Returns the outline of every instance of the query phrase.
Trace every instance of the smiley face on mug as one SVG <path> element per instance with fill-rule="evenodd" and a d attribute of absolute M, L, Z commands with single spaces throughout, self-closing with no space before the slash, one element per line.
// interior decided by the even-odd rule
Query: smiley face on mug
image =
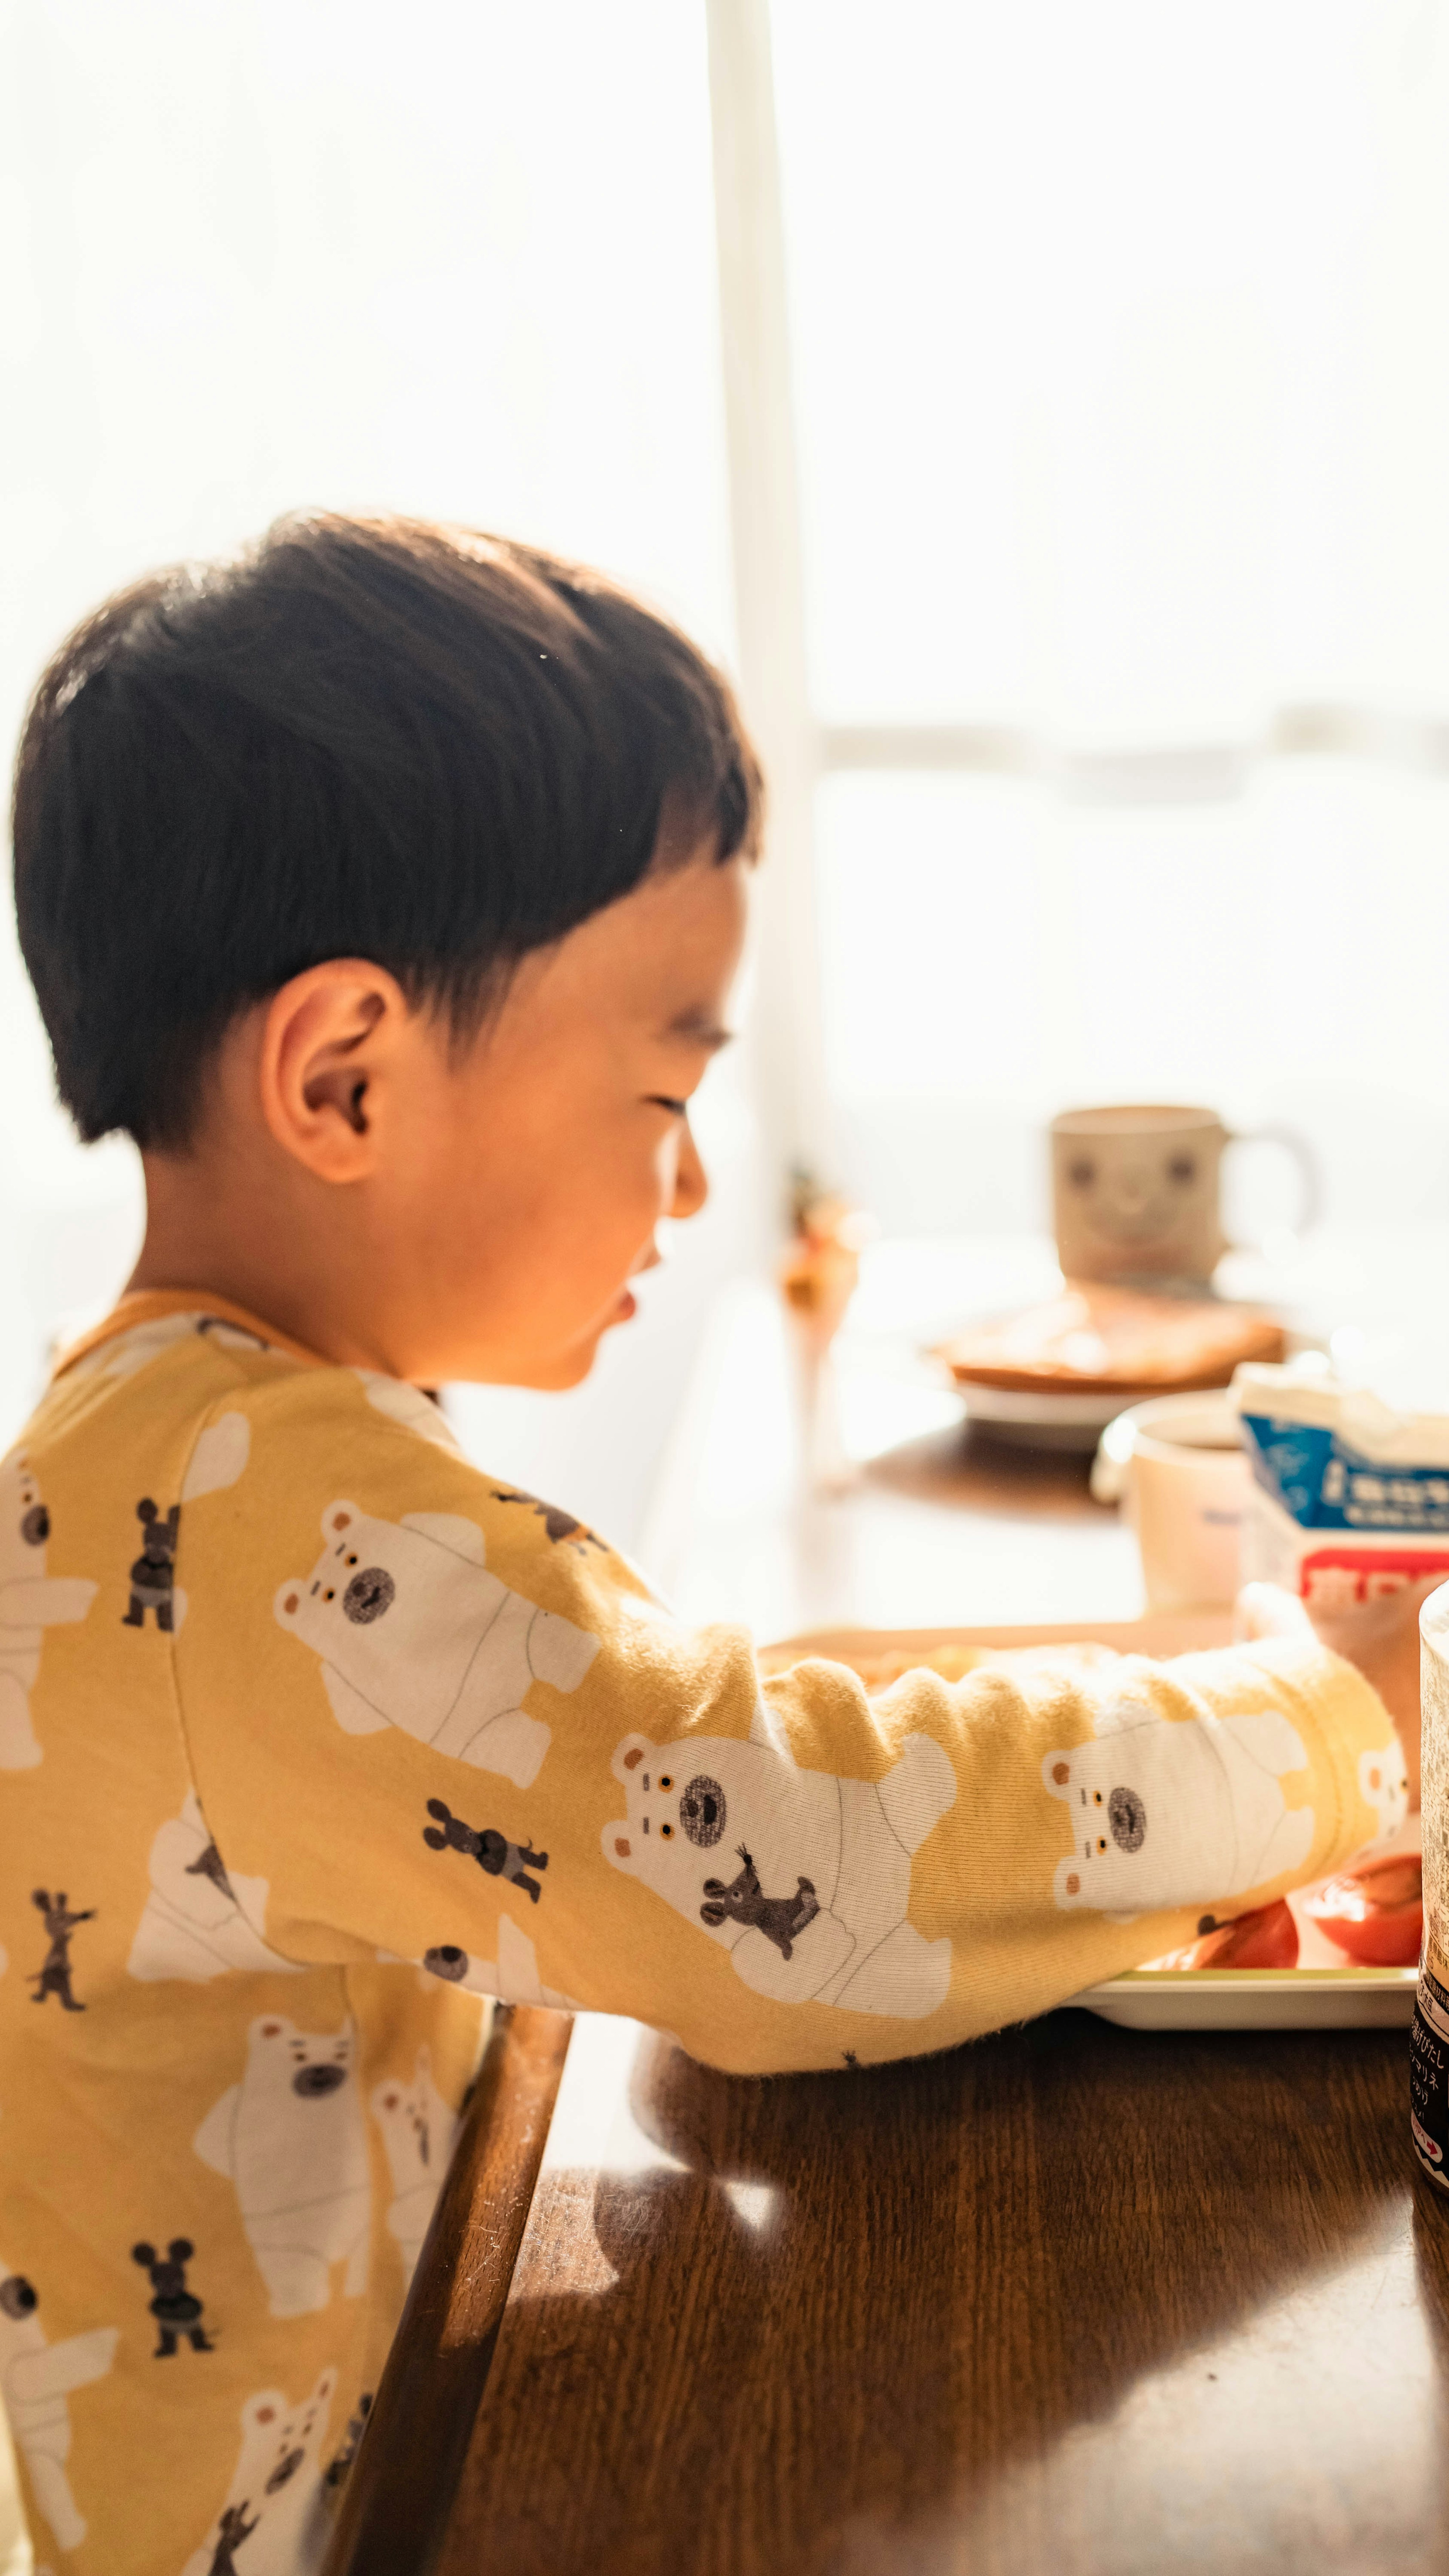
<path fill-rule="evenodd" d="M 1224 1247 L 1219 1218 L 1219 1168 L 1228 1133 L 1212 1110 L 1125 1106 L 1063 1113 L 1052 1125 L 1055 1230 L 1063 1269 L 1068 1277 L 1111 1279 L 1141 1275 L 1207 1280 Z"/>
<path fill-rule="evenodd" d="M 1205 1167 L 1201 1156 L 1179 1140 L 1162 1147 L 1149 1138 L 1133 1139 L 1130 1152 L 1123 1152 L 1117 1139 L 1105 1155 L 1084 1140 L 1067 1159 L 1065 1178 L 1085 1223 L 1101 1236 L 1125 1246 L 1149 1244 L 1178 1232 L 1183 1214 L 1193 1208 L 1194 1194 L 1201 1191 Z"/>

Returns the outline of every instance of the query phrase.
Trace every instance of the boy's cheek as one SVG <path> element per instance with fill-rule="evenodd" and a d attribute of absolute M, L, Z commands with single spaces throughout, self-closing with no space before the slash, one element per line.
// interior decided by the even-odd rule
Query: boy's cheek
<path fill-rule="evenodd" d="M 662 1186 L 676 1155 L 640 1150 L 637 1134 L 621 1152 L 615 1139 L 597 1134 L 571 1137 L 553 1154 L 520 1155 L 512 1170 L 473 1178 L 431 1229 L 434 1258 L 426 1264 L 435 1298 L 441 1274 L 450 1271 L 456 1283 L 455 1312 L 467 1320 L 475 1374 L 558 1390 L 580 1383 L 592 1366 L 600 1337 L 621 1318 L 618 1304 L 632 1274 L 650 1264 L 655 1228 L 666 1207 Z"/>

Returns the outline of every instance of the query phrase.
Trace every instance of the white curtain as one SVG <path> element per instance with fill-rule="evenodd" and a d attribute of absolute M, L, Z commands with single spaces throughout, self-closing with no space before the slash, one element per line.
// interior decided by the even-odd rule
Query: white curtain
<path fill-rule="evenodd" d="M 1035 1123 L 1064 1098 L 1190 1097 L 1307 1124 L 1329 1164 L 1331 1214 L 1367 1219 L 1414 1205 L 1449 1216 L 1449 1088 L 1441 996 L 1449 917 L 1449 26 L 1441 0 L 905 0 L 772 0 L 812 697 L 823 767 L 816 844 L 827 1060 L 844 1158 L 893 1224 L 1021 1222 L 1038 1207 Z"/>
<path fill-rule="evenodd" d="M 0 408 L 0 533 L 5 601 L 0 688 L 8 744 L 41 661 L 71 622 L 113 586 L 158 561 L 229 548 L 296 504 L 394 508 L 501 528 L 603 563 L 663 605 L 719 654 L 731 653 L 705 31 L 700 12 L 675 0 L 552 0 L 538 9 L 487 0 L 80 0 L 11 0 L 0 14 L 0 239 L 5 277 L 6 400 Z M 115 1288 L 134 1247 L 139 1201 L 130 1150 L 111 1144 L 83 1155 L 53 1103 L 44 1045 L 8 930 L 0 941 L 0 1441 L 31 1394 L 46 1334 Z M 628 1535 L 687 1344 L 688 1274 L 725 1259 L 728 1206 L 713 1241 L 684 1254 L 685 1284 L 663 1283 L 635 1348 L 660 1367 L 611 1349 L 604 1386 L 568 1408 L 497 1397 L 483 1424 L 499 1471 L 565 1480 L 572 1505 Z M 631 1368 L 638 1374 L 627 1457 L 586 1425 Z M 727 1098 L 702 1114 L 722 1125 L 727 1200 L 743 1112 Z"/>

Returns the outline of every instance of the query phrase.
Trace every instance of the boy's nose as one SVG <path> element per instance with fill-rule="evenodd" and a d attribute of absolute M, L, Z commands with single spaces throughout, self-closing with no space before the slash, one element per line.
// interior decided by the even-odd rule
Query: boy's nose
<path fill-rule="evenodd" d="M 691 1130 L 686 1122 L 682 1128 L 674 1194 L 669 1213 L 674 1219 L 681 1220 L 691 1217 L 702 1208 L 708 1197 L 708 1180 Z"/>

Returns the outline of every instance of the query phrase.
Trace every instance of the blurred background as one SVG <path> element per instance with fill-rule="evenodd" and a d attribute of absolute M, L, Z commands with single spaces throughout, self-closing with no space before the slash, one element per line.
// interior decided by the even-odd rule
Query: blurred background
<path fill-rule="evenodd" d="M 490 1463 L 643 1547 L 668 1513 L 669 1457 L 720 1304 L 774 1259 L 788 1167 L 801 1158 L 872 1210 L 889 1241 L 1027 1242 L 1046 1225 L 1045 1119 L 1071 1100 L 1192 1100 L 1305 1134 L 1323 1167 L 1326 1244 L 1416 1242 L 1421 1299 L 1449 1226 L 1444 964 L 1449 948 L 1449 27 L 1435 0 L 647 0 L 411 0 L 10 0 L 0 11 L 0 177 L 9 395 L 0 414 L 1 701 L 8 743 L 44 655 L 99 595 L 158 560 L 225 551 L 295 505 L 400 509 L 516 533 L 598 562 L 673 614 L 736 674 L 773 781 L 773 824 L 748 1042 L 705 1086 L 697 1124 L 716 1194 L 586 1388 L 564 1399 L 474 1389 L 457 1400 L 469 1444 Z M 8 926 L 0 955 L 0 1437 L 23 1419 L 52 1337 L 109 1300 L 139 1239 L 138 1171 L 123 1142 L 82 1152 L 53 1101 L 46 1050 Z M 1268 1155 L 1239 1159 L 1237 1222 L 1281 1231 L 1285 1191 Z"/>

